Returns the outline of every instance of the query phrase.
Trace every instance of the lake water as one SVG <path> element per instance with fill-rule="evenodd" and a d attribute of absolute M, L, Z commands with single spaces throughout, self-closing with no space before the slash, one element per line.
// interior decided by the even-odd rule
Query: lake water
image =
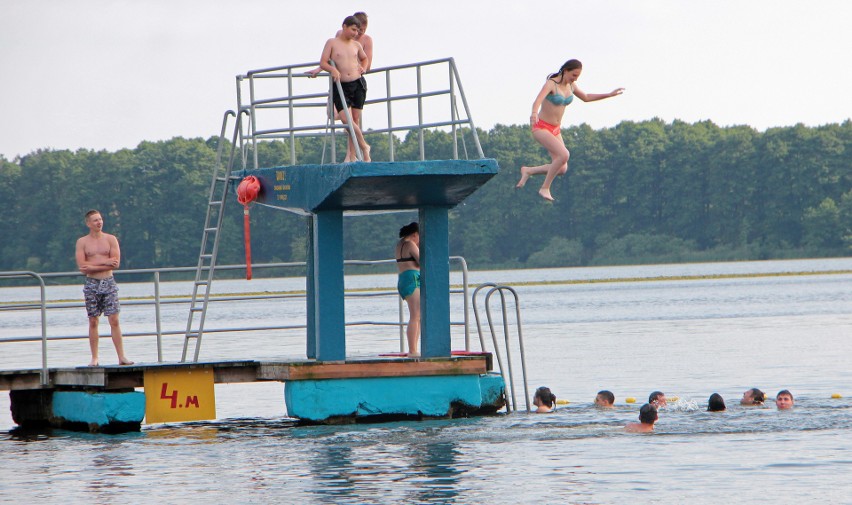
<path fill-rule="evenodd" d="M 58 432 L 24 436 L 13 434 L 7 394 L 0 395 L 0 502 L 69 503 L 231 503 L 582 503 L 852 503 L 852 274 L 830 274 L 536 285 L 540 281 L 852 270 L 852 258 L 847 259 L 540 270 L 471 272 L 472 282 L 515 283 L 520 300 L 530 392 L 544 384 L 569 403 L 550 415 L 520 413 L 475 419 L 302 428 L 286 417 L 282 384 L 216 385 L 218 421 L 170 425 L 143 425 L 143 432 L 113 436 Z M 206 335 L 201 359 L 273 358 L 304 356 L 302 331 L 277 331 L 238 336 Z M 246 305 L 212 306 L 207 326 L 305 322 L 303 300 L 275 300 Z M 398 331 L 392 327 L 355 326 L 347 330 L 348 355 L 398 351 Z M 679 398 L 662 411 L 653 434 L 627 434 L 623 430 L 653 389 Z M 396 300 L 391 296 L 347 300 L 347 320 L 395 320 Z M 794 410 L 778 412 L 771 401 L 763 408 L 739 407 L 738 398 L 749 387 L 759 387 L 773 398 L 780 389 L 790 389 L 797 399 Z M 0 344 L 0 369 L 39 367 L 39 343 Z M 89 361 L 85 340 L 50 342 L 50 366 L 78 366 Z M 38 315 L 0 312 L 0 338 L 38 334 Z M 304 289 L 304 280 L 272 281 L 221 281 L 213 285 L 222 292 Z M 86 330 L 82 307 L 50 312 L 51 335 L 76 335 Z M 124 331 L 151 331 L 151 309 L 127 305 L 121 313 Z M 126 340 L 128 355 L 136 361 L 157 361 L 152 337 Z M 348 276 L 347 287 L 393 287 L 395 275 Z M 164 309 L 164 330 L 185 327 L 186 306 L 178 305 Z M 616 394 L 616 408 L 605 412 L 590 405 L 600 388 Z M 49 299 L 79 299 L 80 286 L 47 288 Z M 726 413 L 706 413 L 707 397 L 718 391 L 729 405 Z M 171 337 L 164 347 L 166 361 L 179 360 L 183 337 Z M 26 288 L 0 289 L 0 300 L 21 300 Z M 108 338 L 101 341 L 101 362 L 114 363 L 115 356 Z M 150 293 L 150 286 L 122 284 L 122 296 Z M 187 293 L 187 283 L 171 283 L 162 289 L 173 294 Z M 453 327 L 453 348 L 464 347 L 462 327 Z M 461 320 L 461 298 L 453 297 L 453 320 Z M 521 375 L 516 366 L 514 381 L 521 388 Z"/>

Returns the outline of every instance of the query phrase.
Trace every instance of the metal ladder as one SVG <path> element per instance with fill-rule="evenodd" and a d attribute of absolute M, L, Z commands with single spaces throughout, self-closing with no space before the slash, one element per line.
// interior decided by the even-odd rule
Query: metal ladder
<path fill-rule="evenodd" d="M 523 337 L 520 313 L 519 299 L 516 291 L 511 287 L 494 283 L 485 283 L 476 288 L 471 297 L 476 325 L 482 351 L 487 349 L 481 326 L 476 297 L 479 291 L 485 288 L 491 288 L 487 293 L 484 301 L 488 323 L 491 334 L 494 351 L 500 371 L 507 389 L 507 399 L 506 404 L 507 412 L 517 411 L 516 392 L 513 373 L 511 348 L 505 292 L 513 294 L 516 314 L 516 322 L 523 382 L 523 393 L 526 404 L 526 411 L 531 412 Z M 495 293 L 499 293 L 501 302 L 502 325 L 504 334 L 504 352 L 506 360 L 505 367 L 496 333 L 489 303 L 491 296 Z"/>
<path fill-rule="evenodd" d="M 196 273 L 192 293 L 181 360 L 186 363 L 190 341 L 195 339 L 194 362 L 198 361 L 205 320 L 218 252 L 220 236 L 229 184 L 237 178 L 230 175 L 239 134 L 241 133 L 241 120 L 234 111 L 229 110 L 224 115 L 217 150 L 216 160 L 213 169 L 207 209 Z M 225 136 L 229 117 L 237 117 L 228 163 L 223 166 L 222 153 L 225 142 Z"/>

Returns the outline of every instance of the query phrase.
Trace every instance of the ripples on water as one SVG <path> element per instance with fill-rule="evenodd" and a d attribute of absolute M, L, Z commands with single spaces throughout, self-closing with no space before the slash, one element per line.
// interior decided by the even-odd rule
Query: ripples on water
<path fill-rule="evenodd" d="M 531 391 L 543 384 L 571 403 L 548 415 L 516 414 L 486 418 L 344 426 L 300 426 L 285 416 L 281 384 L 217 385 L 218 421 L 144 427 L 142 433 L 102 436 L 57 431 L 47 434 L 6 433 L 0 441 L 0 502 L 71 503 L 232 503 L 584 503 L 852 503 L 852 428 L 850 402 L 852 378 L 852 314 L 852 275 L 809 276 L 520 287 Z M 303 341 L 275 334 L 258 345 L 248 338 L 205 337 L 205 351 L 209 359 L 242 357 L 248 347 L 272 357 L 302 353 Z M 626 434 L 622 426 L 636 420 L 638 408 L 650 391 L 658 389 L 681 398 L 662 412 L 654 434 Z M 742 408 L 737 403 L 744 389 L 758 385 L 771 396 L 784 387 L 796 394 L 796 409 L 779 413 L 774 407 Z M 349 340 L 352 353 L 394 350 L 395 333 L 353 328 Z M 347 318 L 394 317 L 396 307 L 383 298 L 347 303 Z M 88 359 L 84 340 L 52 344 L 51 357 L 71 365 Z M 243 313 L 248 319 L 271 313 L 303 317 L 304 307 L 282 304 Z M 611 389 L 616 395 L 617 407 L 604 412 L 589 405 L 598 389 Z M 728 412 L 706 413 L 706 398 L 715 390 L 725 396 Z M 153 361 L 150 343 L 130 340 L 126 347 L 142 360 Z M 2 364 L 37 360 L 39 352 L 25 349 L 20 354 L 0 356 Z M 488 272 L 490 281 L 524 280 L 519 272 Z M 78 312 L 57 319 L 70 332 L 80 331 Z M 536 272 L 532 280 L 573 274 L 575 269 Z M 128 329 L 151 317 L 127 312 Z M 0 323 L 0 331 L 18 332 L 23 322 Z M 185 324 L 185 312 L 174 310 L 175 325 Z M 453 347 L 461 347 L 461 335 L 454 329 Z M 11 428 L 9 415 L 0 418 L 0 427 Z M 629 395 L 638 398 L 636 405 L 623 403 Z M 106 341 L 102 356 L 113 357 Z M 689 273 L 701 273 L 701 268 L 688 265 Z M 180 350 L 172 343 L 167 357 Z M 829 399 L 837 391 L 844 399 Z"/>

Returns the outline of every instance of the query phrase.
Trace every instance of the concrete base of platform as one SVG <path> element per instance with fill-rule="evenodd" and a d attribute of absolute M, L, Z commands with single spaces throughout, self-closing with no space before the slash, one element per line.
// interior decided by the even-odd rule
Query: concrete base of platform
<path fill-rule="evenodd" d="M 342 424 L 417 419 L 442 419 L 493 414 L 505 406 L 505 386 L 502 376 L 495 374 L 465 375 L 328 379 L 288 381 L 285 387 L 285 399 L 288 415 L 306 423 L 319 424 Z"/>
<path fill-rule="evenodd" d="M 129 391 L 110 392 L 58 391 L 43 389 L 39 390 L 15 390 L 10 392 L 12 417 L 21 428 L 44 428 L 49 427 L 94 433 L 121 433 L 140 430 L 145 413 L 145 396 L 143 392 Z"/>

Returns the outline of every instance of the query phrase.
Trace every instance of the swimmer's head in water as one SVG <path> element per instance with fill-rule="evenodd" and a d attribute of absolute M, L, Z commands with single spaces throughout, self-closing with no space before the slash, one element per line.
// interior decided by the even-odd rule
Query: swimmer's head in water
<path fill-rule="evenodd" d="M 614 402 L 614 394 L 607 390 L 602 390 L 597 393 L 595 400 L 595 405 L 603 407 L 609 407 L 613 406 Z"/>
<path fill-rule="evenodd" d="M 793 407 L 794 403 L 793 395 L 790 391 L 785 389 L 780 391 L 776 396 L 776 405 L 779 410 L 789 409 Z"/>
<path fill-rule="evenodd" d="M 751 388 L 744 393 L 742 399 L 740 403 L 743 405 L 762 405 L 765 400 L 765 395 L 762 391 L 757 388 Z"/>
<path fill-rule="evenodd" d="M 725 411 L 726 407 L 723 397 L 717 393 L 713 393 L 710 397 L 708 402 L 708 406 L 707 410 L 712 412 Z"/>
<path fill-rule="evenodd" d="M 657 408 L 650 404 L 645 404 L 640 408 L 639 417 L 640 422 L 646 424 L 653 424 L 658 418 Z"/>
<path fill-rule="evenodd" d="M 543 386 L 538 388 L 535 392 L 534 397 L 534 404 L 538 405 L 539 403 L 548 407 L 552 408 L 556 401 L 556 397 L 551 391 L 548 387 Z"/>
<path fill-rule="evenodd" d="M 664 393 L 660 391 L 653 391 L 649 396 L 648 403 L 657 407 L 662 407 L 667 405 L 667 401 Z"/>

